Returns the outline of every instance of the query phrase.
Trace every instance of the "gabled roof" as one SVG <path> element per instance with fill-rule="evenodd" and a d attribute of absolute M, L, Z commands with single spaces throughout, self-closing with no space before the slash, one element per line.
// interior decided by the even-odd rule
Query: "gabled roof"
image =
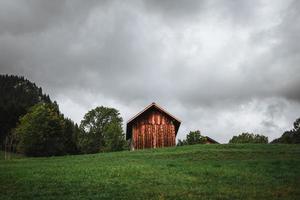
<path fill-rule="evenodd" d="M 181 121 L 177 118 L 165 110 L 157 104 L 154 102 L 153 102 L 137 114 L 131 118 L 127 121 L 126 135 L 126 139 L 127 139 L 131 138 L 132 132 L 132 123 L 140 116 L 147 111 L 151 109 L 156 109 L 165 114 L 174 120 L 175 130 L 175 134 L 177 135 L 178 130 L 181 123 Z"/>
<path fill-rule="evenodd" d="M 207 140 L 213 143 L 219 144 L 220 143 L 211 138 L 207 136 L 205 136 Z"/>

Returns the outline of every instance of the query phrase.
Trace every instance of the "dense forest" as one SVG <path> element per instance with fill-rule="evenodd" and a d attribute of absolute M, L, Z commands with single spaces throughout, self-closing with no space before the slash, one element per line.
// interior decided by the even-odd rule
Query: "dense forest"
<path fill-rule="evenodd" d="M 52 103 L 48 95 L 43 94 L 42 88 L 38 87 L 33 83 L 23 77 L 16 76 L 12 75 L 0 75 L 0 97 L 1 95 L 0 102 L 0 144 L 2 149 L 3 149 L 6 136 L 9 134 L 12 128 L 16 127 L 18 121 L 20 117 L 26 114 L 29 108 L 38 103 Z"/>

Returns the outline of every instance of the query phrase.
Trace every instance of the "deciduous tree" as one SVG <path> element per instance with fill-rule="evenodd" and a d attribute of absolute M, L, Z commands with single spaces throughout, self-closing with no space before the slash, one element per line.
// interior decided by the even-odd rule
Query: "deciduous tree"
<path fill-rule="evenodd" d="M 123 121 L 118 110 L 111 108 L 100 106 L 93 109 L 86 113 L 83 120 L 81 121 L 80 128 L 79 142 L 80 150 L 84 153 L 94 153 L 104 151 L 115 151 L 122 150 L 124 146 L 125 142 L 124 134 L 122 128 L 122 123 Z"/>
<path fill-rule="evenodd" d="M 17 151 L 26 155 L 33 156 L 44 156 L 61 155 L 65 153 L 64 142 L 64 136 L 63 138 L 64 130 L 64 120 L 62 116 L 57 109 L 53 104 L 40 103 L 32 107 L 27 114 L 23 116 L 20 120 L 20 124 L 16 128 L 15 132 L 17 140 Z"/>
<path fill-rule="evenodd" d="M 190 145 L 197 144 L 201 144 L 205 143 L 206 139 L 206 137 L 202 136 L 200 131 L 198 130 L 196 131 L 191 131 L 187 134 L 186 139 L 182 140 L 178 140 L 177 146 Z"/>

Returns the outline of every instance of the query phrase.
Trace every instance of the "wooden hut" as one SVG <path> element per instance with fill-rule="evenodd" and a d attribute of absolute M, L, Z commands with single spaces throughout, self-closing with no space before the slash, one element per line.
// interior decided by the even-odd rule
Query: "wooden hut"
<path fill-rule="evenodd" d="M 175 146 L 176 144 L 175 140 L 181 121 L 166 111 L 155 103 L 152 103 L 143 110 L 133 117 L 127 122 L 126 135 L 126 139 L 131 141 L 131 150 L 137 149 L 166 147 Z"/>

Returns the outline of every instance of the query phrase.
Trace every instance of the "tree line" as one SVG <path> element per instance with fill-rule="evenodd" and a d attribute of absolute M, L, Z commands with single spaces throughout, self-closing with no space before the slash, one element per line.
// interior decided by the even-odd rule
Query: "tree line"
<path fill-rule="evenodd" d="M 19 123 L 12 131 L 8 141 L 10 144 L 10 151 L 23 154 L 29 156 L 47 156 L 73 154 L 106 152 L 109 151 L 119 151 L 127 148 L 124 134 L 122 128 L 122 119 L 119 113 L 116 109 L 101 106 L 91 110 L 85 115 L 79 126 L 71 120 L 63 116 L 55 104 L 43 103 L 39 103 L 29 109 L 28 113 L 21 117 Z"/>
<path fill-rule="evenodd" d="M 42 89 L 22 77 L 14 76 L 0 75 L 0 93 L 3 97 L 0 102 L 0 108 L 1 138 L 1 148 L 7 151 L 19 153 L 30 156 L 45 156 L 88 153 L 93 153 L 109 151 L 116 151 L 123 150 L 128 148 L 122 128 L 123 119 L 117 109 L 100 106 L 88 111 L 79 125 L 75 123 L 70 119 L 65 117 L 59 110 L 59 106 L 56 102 L 52 102 L 48 95 L 42 94 Z"/>
<path fill-rule="evenodd" d="M 272 144 L 278 143 L 289 144 L 299 144 L 300 142 L 300 118 L 298 118 L 293 124 L 294 128 L 292 130 L 286 131 L 282 134 L 282 136 L 270 142 Z M 268 142 L 268 137 L 261 134 L 257 134 L 245 132 L 233 137 L 229 140 L 229 144 L 247 143 L 251 143 L 255 144 L 256 143 L 267 144 Z M 177 143 L 177 146 L 189 145 L 198 144 L 205 144 L 207 139 L 207 137 L 203 136 L 199 130 L 195 130 L 197 131 L 191 131 L 187 134 L 185 139 L 181 140 L 179 139 Z"/>

